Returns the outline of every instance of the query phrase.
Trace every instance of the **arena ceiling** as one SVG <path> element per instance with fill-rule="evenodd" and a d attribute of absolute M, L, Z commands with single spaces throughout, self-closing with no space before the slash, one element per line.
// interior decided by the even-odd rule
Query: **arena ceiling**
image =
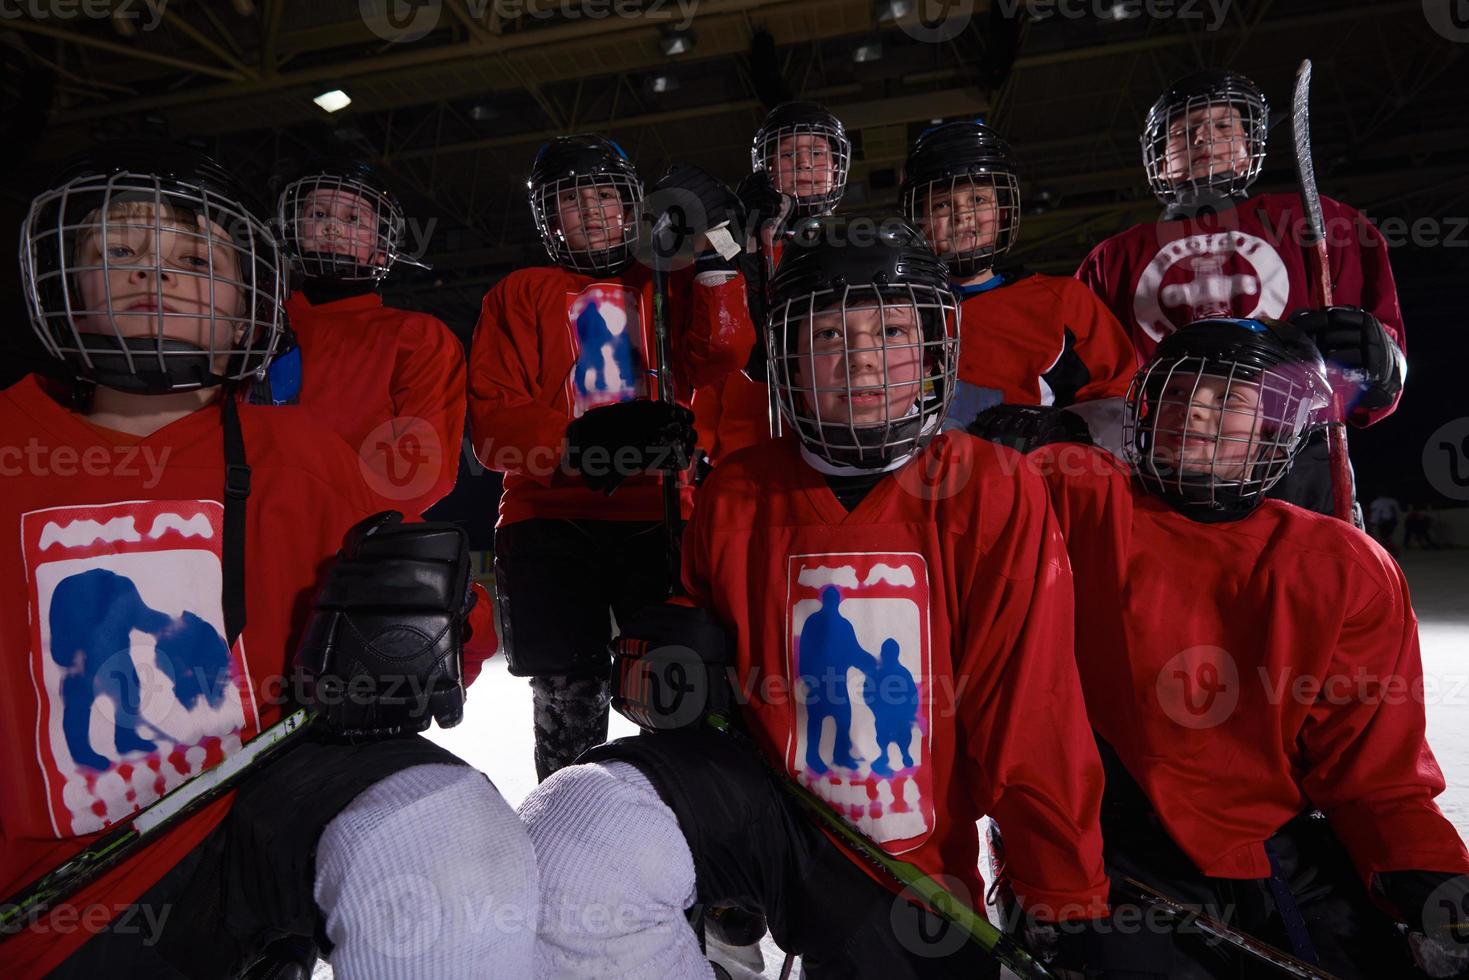
<path fill-rule="evenodd" d="M 0 135 L 6 142 L 10 211 L 27 196 L 26 180 L 53 172 L 58 160 L 98 140 L 153 133 L 203 146 L 237 169 L 267 198 L 282 174 L 319 152 L 375 161 L 397 183 L 433 273 L 402 268 L 390 281 L 393 298 L 467 327 L 488 284 L 515 265 L 545 261 L 526 207 L 524 183 L 535 148 L 552 135 L 591 130 L 619 139 L 650 180 L 676 161 L 698 164 L 733 182 L 748 169 L 748 140 L 769 103 L 791 96 L 824 101 L 845 120 L 858 145 L 846 208 L 874 212 L 891 208 L 907 143 L 934 119 L 982 116 L 1012 139 L 1025 165 L 1021 257 L 1043 271 L 1069 271 L 1100 238 L 1158 213 L 1142 179 L 1136 131 L 1148 105 L 1172 78 L 1199 67 L 1225 65 L 1251 75 L 1280 110 L 1302 57 L 1315 61 L 1313 133 L 1321 188 L 1377 217 L 1449 216 L 1469 201 L 1469 131 L 1458 105 L 1469 88 L 1462 36 L 1430 24 L 1422 0 L 1005 0 L 895 5 L 948 8 L 949 21 L 927 27 L 913 10 L 893 21 L 890 3 L 868 0 L 524 0 L 0 0 Z M 1262 187 L 1289 186 L 1288 139 L 1274 140 Z M 331 88 L 349 93 L 351 106 L 329 115 L 311 100 Z M 668 55 L 680 27 L 693 32 L 689 50 Z"/>

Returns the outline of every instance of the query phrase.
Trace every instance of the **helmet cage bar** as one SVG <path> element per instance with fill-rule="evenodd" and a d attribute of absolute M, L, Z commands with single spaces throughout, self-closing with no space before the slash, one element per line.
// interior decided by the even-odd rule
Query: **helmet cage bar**
<path fill-rule="evenodd" d="M 873 467 L 886 465 L 914 452 L 937 431 L 954 393 L 958 354 L 958 307 L 951 292 L 927 286 L 858 284 L 820 290 L 779 304 L 771 311 L 767 350 L 770 372 L 782 417 L 793 426 L 808 449 L 834 464 Z M 892 392 L 895 387 L 913 389 L 913 400 L 900 407 L 883 398 L 880 419 L 859 422 L 851 399 L 857 395 Z M 861 309 L 878 310 L 880 344 L 849 347 L 848 314 Z M 887 332 L 897 310 L 911 310 L 918 340 L 906 343 L 888 343 Z M 858 384 L 853 381 L 853 357 L 874 352 L 880 360 L 880 382 Z M 817 385 L 819 359 L 841 357 L 841 378 L 835 384 Z M 845 418 L 824 418 L 817 403 L 824 394 L 838 394 L 846 404 Z M 894 368 L 910 358 L 917 359 L 913 380 L 894 380 Z M 816 332 L 819 325 L 822 330 L 840 330 L 839 342 L 819 342 Z"/>
<path fill-rule="evenodd" d="M 286 186 L 279 199 L 277 218 L 288 257 L 305 276 L 342 282 L 381 282 L 401 255 L 406 232 L 406 219 L 402 208 L 395 196 L 356 178 L 324 172 L 296 180 Z M 339 201 L 342 194 L 355 195 L 374 211 L 375 220 L 369 252 L 365 261 L 360 261 L 354 254 L 306 247 L 304 224 L 311 219 L 303 213 L 313 197 L 320 193 Z M 350 229 L 342 237 L 354 251 L 366 244 L 355 239 Z M 334 214 L 320 219 L 325 225 L 343 224 Z"/>
<path fill-rule="evenodd" d="M 643 197 L 643 183 L 635 177 L 616 173 L 571 174 L 531 187 L 530 197 L 534 220 L 548 254 L 555 263 L 576 272 L 591 275 L 606 275 L 618 273 L 632 259 L 638 243 L 640 230 L 639 214 Z M 581 192 L 587 187 L 616 189 L 621 202 L 622 218 L 621 240 L 598 248 L 571 246 L 561 225 L 561 194 L 574 193 L 575 209 L 584 228 L 589 215 L 602 222 L 604 208 L 585 205 Z"/>
<path fill-rule="evenodd" d="M 1201 195 L 1243 195 L 1259 176 L 1265 160 L 1269 109 L 1257 95 L 1230 86 L 1222 90 L 1196 95 L 1154 111 L 1148 118 L 1141 139 L 1144 166 L 1152 193 L 1165 203 L 1184 203 Z M 1184 135 L 1187 156 L 1183 162 L 1188 175 L 1181 179 L 1169 177 L 1169 145 L 1170 135 Z M 1208 171 L 1195 177 L 1190 159 L 1195 153 L 1195 133 L 1203 125 L 1209 137 L 1201 145 L 1209 151 Z M 1226 138 L 1216 136 L 1215 109 L 1233 109 L 1238 115 L 1238 131 Z M 1216 148 L 1226 148 L 1237 140 L 1244 140 L 1248 157 L 1242 170 L 1236 170 L 1231 151 L 1223 162 L 1214 160 Z M 1193 124 L 1187 121 L 1197 112 L 1203 117 Z"/>
<path fill-rule="evenodd" d="M 804 136 L 822 138 L 827 144 L 831 169 L 831 182 L 827 190 L 805 195 L 790 194 L 795 200 L 794 218 L 825 215 L 833 211 L 840 202 L 845 190 L 851 163 L 852 143 L 843 130 L 829 124 L 802 122 L 763 129 L 757 133 L 751 149 L 752 170 L 765 170 L 779 188 L 780 158 L 785 155 L 780 150 L 781 140 Z M 792 161 L 791 172 L 816 171 L 814 166 L 799 167 L 794 164 L 798 149 L 788 153 Z"/>
<path fill-rule="evenodd" d="M 155 175 L 125 172 L 84 175 L 35 197 L 22 228 L 22 273 L 35 332 L 49 354 L 95 373 L 100 367 L 93 355 L 120 357 L 128 373 L 137 376 L 155 374 L 168 379 L 169 390 L 182 390 L 245 379 L 268 365 L 282 331 L 284 301 L 279 251 L 267 225 L 248 213 L 243 206 L 199 185 L 163 179 Z M 152 272 L 152 308 L 133 314 L 115 310 L 112 272 Z M 167 279 L 202 279 L 207 286 L 207 312 L 195 313 L 167 309 L 180 301 L 164 292 Z M 110 254 L 131 231 L 151 236 L 151 261 L 122 262 Z M 165 239 L 197 242 L 206 266 L 190 269 L 165 258 Z M 171 360 L 208 358 L 208 377 L 182 381 L 169 370 Z M 124 336 L 117 315 L 150 316 L 158 325 L 152 336 Z M 208 320 L 208 347 L 168 336 L 168 325 L 187 322 L 192 333 Z M 79 277 L 100 272 L 101 306 L 87 307 Z M 220 310 L 216 294 L 227 286 L 240 292 L 239 312 Z M 217 248 L 232 248 L 240 266 L 234 276 L 217 267 Z M 77 249 L 89 234 L 99 243 L 97 262 L 81 262 Z M 147 217 L 116 213 L 129 205 L 152 210 Z M 228 358 L 222 372 L 215 363 L 220 355 Z M 111 333 L 96 331 L 100 323 L 111 324 Z M 223 227 L 229 237 L 221 239 L 213 226 Z M 203 223 L 203 229 L 190 227 L 191 220 Z"/>
<path fill-rule="evenodd" d="M 1193 356 L 1155 361 L 1140 371 L 1128 392 L 1123 446 L 1136 475 L 1147 488 L 1171 501 L 1221 510 L 1256 504 L 1285 475 L 1311 426 L 1312 394 L 1304 379 L 1284 370 L 1261 370 L 1240 363 Z M 1189 420 L 1195 407 L 1210 412 L 1214 418 L 1213 433 L 1190 431 Z M 1214 405 L 1199 401 L 1199 389 L 1206 378 L 1224 383 Z M 1251 407 L 1234 398 L 1243 387 L 1257 394 Z M 1192 450 L 1208 445 L 1194 463 L 1187 462 Z"/>
<path fill-rule="evenodd" d="M 1020 210 L 1019 186 L 1015 174 L 1009 171 L 995 170 L 954 175 L 920 183 L 908 189 L 903 204 L 904 210 L 910 221 L 920 228 L 939 256 L 948 264 L 954 278 L 967 278 L 988 270 L 1013 247 L 1018 237 Z M 940 197 L 939 206 L 948 205 L 948 232 L 944 237 L 948 250 L 941 249 L 933 229 L 934 197 Z M 994 232 L 987 242 L 977 237 L 985 211 L 993 214 Z M 952 203 L 958 194 L 966 190 L 971 191 L 975 206 L 958 210 Z M 971 229 L 977 238 L 969 248 L 960 248 L 960 240 Z M 978 196 L 987 190 L 991 203 L 978 203 Z"/>

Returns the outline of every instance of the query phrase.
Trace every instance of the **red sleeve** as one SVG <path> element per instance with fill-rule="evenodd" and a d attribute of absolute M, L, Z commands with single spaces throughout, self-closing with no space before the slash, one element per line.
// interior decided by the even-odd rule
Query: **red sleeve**
<path fill-rule="evenodd" d="M 1074 277 L 1090 290 L 1125 328 L 1129 336 L 1131 328 L 1125 305 L 1120 295 L 1121 289 L 1118 282 L 1114 281 L 1115 270 L 1109 268 L 1109 257 L 1112 239 L 1108 239 L 1095 246 L 1082 262 Z"/>
<path fill-rule="evenodd" d="M 1326 813 L 1365 882 L 1376 872 L 1406 870 L 1469 873 L 1469 857 L 1458 834 L 1432 799 L 1445 788 L 1445 779 L 1426 741 L 1423 677 L 1416 619 L 1409 603 L 1407 585 L 1396 564 L 1362 535 L 1363 557 L 1382 571 L 1342 600 L 1351 603 L 1336 643 L 1336 654 L 1298 737 L 1305 770 L 1301 786 L 1311 801 Z"/>
<path fill-rule="evenodd" d="M 708 385 L 733 371 L 743 369 L 755 344 L 755 334 L 748 306 L 744 279 L 737 274 L 722 283 L 702 284 L 691 274 L 685 281 L 688 317 L 683 326 L 681 350 L 681 368 L 683 379 L 692 389 Z"/>
<path fill-rule="evenodd" d="M 1335 304 L 1359 306 L 1375 315 L 1406 355 L 1405 330 L 1388 253 L 1388 244 L 1378 229 L 1356 209 L 1335 200 L 1323 198 L 1323 207 L 1327 213 L 1327 235 Z M 1396 410 L 1396 400 L 1392 405 L 1377 409 L 1352 411 L 1349 421 L 1358 426 L 1368 426 Z M 1351 229 L 1343 236 L 1336 228 Z"/>
<path fill-rule="evenodd" d="M 1008 875 L 1027 912 L 1049 922 L 1105 915 L 1108 881 L 1103 866 L 1099 816 L 1104 778 L 1085 708 L 1074 656 L 1072 579 L 1064 545 L 1041 480 L 1022 471 L 1004 528 L 983 555 L 962 607 L 964 629 L 958 644 L 958 677 L 966 684 L 958 705 L 965 732 L 964 754 L 969 762 L 967 777 L 977 802 L 995 818 L 1005 836 Z M 980 451 L 1009 452 L 984 442 Z"/>
<path fill-rule="evenodd" d="M 495 285 L 485 296 L 471 345 L 468 399 L 473 446 L 479 461 L 491 469 L 520 474 L 550 486 L 555 466 L 532 466 L 532 460 L 560 460 L 565 430 L 571 419 L 564 409 L 551 408 L 538 383 L 540 350 L 538 313 L 533 298 L 524 288 L 514 289 L 517 278 L 513 273 Z"/>
<path fill-rule="evenodd" d="M 439 474 L 429 490 L 415 501 L 406 503 L 421 512 L 448 494 L 455 484 L 466 409 L 466 375 L 462 345 L 441 321 L 431 316 L 421 314 L 408 317 L 398 335 L 397 358 L 393 378 L 394 389 L 392 394 L 395 416 L 400 419 L 421 419 L 431 428 L 436 440 L 419 440 L 425 463 Z"/>
<path fill-rule="evenodd" d="M 473 589 L 475 602 L 469 616 L 470 638 L 463 646 L 463 679 L 465 687 L 469 687 L 480 674 L 486 661 L 494 656 L 499 647 L 494 620 L 492 599 L 484 586 L 475 582 Z"/>
<path fill-rule="evenodd" d="M 1121 324 L 1097 295 L 1078 282 L 1063 279 L 1062 310 L 1063 322 L 1076 338 L 1076 352 L 1088 370 L 1091 381 L 1078 391 L 1075 401 L 1124 397 L 1139 364 L 1138 355 Z"/>

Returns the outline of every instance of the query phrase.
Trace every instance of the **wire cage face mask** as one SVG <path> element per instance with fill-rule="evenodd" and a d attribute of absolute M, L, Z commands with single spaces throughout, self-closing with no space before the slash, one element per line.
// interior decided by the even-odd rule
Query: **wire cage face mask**
<path fill-rule="evenodd" d="M 277 219 L 289 259 L 306 277 L 343 282 L 381 282 L 401 257 L 407 222 L 402 208 L 394 195 L 356 178 L 324 172 L 296 180 L 286 186 L 279 199 Z"/>
<path fill-rule="evenodd" d="M 1223 85 L 1214 90 L 1152 107 L 1140 138 L 1144 165 L 1151 192 L 1164 204 L 1187 204 L 1212 198 L 1244 195 L 1259 176 L 1265 158 L 1269 108 L 1259 93 L 1237 85 Z"/>
<path fill-rule="evenodd" d="M 1255 507 L 1288 470 L 1322 404 L 1305 370 L 1283 365 L 1267 369 L 1203 357 L 1189 356 L 1156 360 L 1142 369 L 1132 382 L 1127 398 L 1123 435 L 1124 450 L 1136 475 L 1148 490 L 1176 504 L 1218 511 L 1245 510 Z"/>
<path fill-rule="evenodd" d="M 588 275 L 612 275 L 618 273 L 632 260 L 638 244 L 643 186 L 639 178 L 621 173 L 572 174 L 530 187 L 530 200 L 536 225 L 548 254 L 555 263 L 569 270 Z M 583 239 L 584 244 L 573 244 L 572 236 Z M 566 226 L 574 223 L 575 228 L 570 233 Z"/>
<path fill-rule="evenodd" d="M 832 464 L 878 469 L 909 456 L 936 433 L 953 397 L 958 357 L 958 307 L 951 291 L 927 286 L 847 285 L 799 296 L 774 306 L 770 314 L 768 366 L 781 413 L 809 450 Z"/>
<path fill-rule="evenodd" d="M 49 354 L 70 364 L 80 378 L 122 390 L 145 393 L 167 393 L 244 380 L 266 368 L 282 333 L 284 280 L 281 255 L 270 229 L 237 201 L 219 194 L 203 182 L 124 171 L 80 176 L 35 198 L 21 229 L 22 275 L 34 330 Z"/>
<path fill-rule="evenodd" d="M 803 122 L 769 128 L 757 133 L 751 149 L 752 169 L 767 171 L 778 188 L 795 199 L 794 218 L 828 215 L 838 206 L 844 193 L 851 164 L 852 144 L 842 128 L 821 122 Z"/>
<path fill-rule="evenodd" d="M 967 278 L 992 268 L 996 261 L 1010 250 L 1018 237 L 1020 197 L 1018 183 L 1013 172 L 995 170 L 954 175 L 917 184 L 905 191 L 903 208 L 910 221 L 919 227 L 956 278 Z"/>

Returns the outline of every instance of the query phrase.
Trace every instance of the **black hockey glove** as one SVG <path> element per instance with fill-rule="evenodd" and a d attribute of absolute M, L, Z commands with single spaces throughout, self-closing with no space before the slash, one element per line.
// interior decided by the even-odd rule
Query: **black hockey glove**
<path fill-rule="evenodd" d="M 711 613 L 680 599 L 645 607 L 624 624 L 612 645 L 612 707 L 647 731 L 686 729 L 700 725 L 712 714 L 727 716 L 734 701 L 727 671 L 733 662 L 732 637 Z"/>
<path fill-rule="evenodd" d="M 654 187 L 648 199 L 660 212 L 669 211 L 671 217 L 670 240 L 660 246 L 674 254 L 691 248 L 702 235 L 712 252 L 700 255 L 697 260 L 699 271 L 718 268 L 734 270 L 733 260 L 741 246 L 740 238 L 743 221 L 743 208 L 739 199 L 727 186 L 701 168 L 689 165 L 674 165 Z"/>
<path fill-rule="evenodd" d="M 1025 453 L 1056 442 L 1072 442 L 1092 445 L 1092 440 L 1086 421 L 1072 412 L 1052 406 L 1033 406 L 1000 403 L 979 413 L 966 429 L 971 434 Z"/>
<path fill-rule="evenodd" d="M 1414 960 L 1426 976 L 1437 978 L 1469 978 L 1469 875 L 1426 871 L 1402 870 L 1376 873 L 1373 884 L 1408 926 L 1408 942 Z"/>
<path fill-rule="evenodd" d="M 1372 409 L 1389 407 L 1401 391 L 1407 371 L 1405 357 L 1379 320 L 1373 314 L 1355 307 L 1334 306 L 1325 308 L 1299 311 L 1290 318 L 1291 323 L 1304 331 L 1313 341 L 1327 362 L 1333 385 L 1344 393 L 1349 408 Z"/>
<path fill-rule="evenodd" d="M 629 476 L 656 470 L 681 471 L 691 466 L 697 434 L 693 428 L 694 414 L 682 406 L 644 399 L 638 399 L 591 409 L 570 424 L 566 431 L 566 461 L 589 488 L 611 495 Z"/>
<path fill-rule="evenodd" d="M 462 648 L 473 599 L 468 540 L 462 528 L 450 523 L 402 523 L 402 514 L 389 510 L 363 520 L 349 530 L 315 600 L 296 659 L 307 703 L 318 710 L 328 732 L 351 737 L 386 737 L 424 731 L 434 719 L 445 729 L 461 721 L 463 711 Z"/>
<path fill-rule="evenodd" d="M 764 225 L 773 224 L 772 237 L 778 239 L 785 231 L 790 217 L 794 210 L 794 198 L 780 191 L 774 184 L 768 172 L 764 170 L 757 170 L 746 176 L 737 187 L 735 193 L 742 205 L 745 221 L 743 228 L 744 239 L 743 244 L 747 252 L 756 252 L 758 244 L 757 233 Z"/>

